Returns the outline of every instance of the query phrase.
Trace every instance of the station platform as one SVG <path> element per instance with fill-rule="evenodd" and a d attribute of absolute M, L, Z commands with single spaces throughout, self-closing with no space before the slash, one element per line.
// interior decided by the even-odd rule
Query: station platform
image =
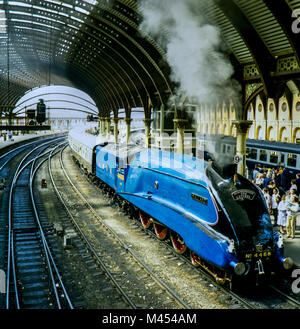
<path fill-rule="evenodd" d="M 300 213 L 297 217 L 295 236 L 295 239 L 287 238 L 285 233 L 284 237 L 283 235 L 284 240 L 285 256 L 285 257 L 289 257 L 288 256 L 292 258 L 297 268 L 300 268 Z"/>

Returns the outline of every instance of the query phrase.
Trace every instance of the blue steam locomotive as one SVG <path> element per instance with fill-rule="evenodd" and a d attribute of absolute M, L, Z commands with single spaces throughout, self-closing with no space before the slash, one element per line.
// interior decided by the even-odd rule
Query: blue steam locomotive
<path fill-rule="evenodd" d="M 69 137 L 70 146 L 73 154 L 82 167 L 95 176 L 111 189 L 128 205 L 138 211 L 141 222 L 145 229 L 152 227 L 157 237 L 162 240 L 169 237 L 176 252 L 180 254 L 189 252 L 191 261 L 194 266 L 202 266 L 212 274 L 220 283 L 231 282 L 233 276 L 243 276 L 268 273 L 281 263 L 286 270 L 292 267 L 292 259 L 283 257 L 283 238 L 273 230 L 264 199 L 259 189 L 247 179 L 237 174 L 235 164 L 220 165 L 220 162 L 209 162 L 190 156 L 152 149 L 143 149 L 136 145 L 126 145 L 125 147 L 92 137 L 93 141 L 85 139 L 81 133 L 70 132 Z"/>

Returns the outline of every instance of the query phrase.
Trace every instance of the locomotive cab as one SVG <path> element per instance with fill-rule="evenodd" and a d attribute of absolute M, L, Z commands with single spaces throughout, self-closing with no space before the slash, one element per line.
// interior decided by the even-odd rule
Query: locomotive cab
<path fill-rule="evenodd" d="M 285 268 L 290 267 L 286 264 L 291 264 L 290 260 L 283 259 L 283 245 L 280 241 L 280 237 L 278 233 L 274 232 L 266 205 L 262 194 L 258 188 L 248 180 L 242 176 L 236 173 L 236 169 L 234 164 L 229 164 L 221 169 L 217 164 L 211 164 L 207 166 L 206 174 L 209 179 L 211 191 L 222 215 L 222 222 L 227 221 L 226 232 L 224 232 L 224 223 L 219 223 L 215 228 L 216 230 L 221 229 L 231 240 L 231 244 L 229 245 L 228 252 L 236 256 L 237 259 L 244 264 L 244 274 L 255 271 L 258 274 L 264 274 L 270 266 L 271 267 L 275 260 L 282 261 Z M 232 264 L 236 265 L 236 261 Z"/>

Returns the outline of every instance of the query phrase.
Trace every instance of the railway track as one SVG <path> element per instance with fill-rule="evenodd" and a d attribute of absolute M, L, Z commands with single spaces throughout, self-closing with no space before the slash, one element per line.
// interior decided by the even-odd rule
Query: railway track
<path fill-rule="evenodd" d="M 99 267 L 100 267 L 130 308 L 178 308 L 183 308 L 188 309 L 191 307 L 183 300 L 141 260 L 129 246 L 110 228 L 105 224 L 103 220 L 97 213 L 76 187 L 66 171 L 63 164 L 61 151 L 60 162 L 65 177 L 55 182 L 52 175 L 50 161 L 49 164 L 49 171 L 52 182 L 59 197 L 70 217 L 73 225 L 95 261 Z M 75 212 L 76 205 L 83 202 L 90 213 L 91 220 L 86 216 L 84 225 L 80 219 L 80 214 Z M 98 222 L 101 222 L 102 232 L 98 234 L 98 241 L 94 238 L 90 231 L 87 235 L 87 226 L 95 225 L 95 218 Z M 128 280 L 128 273 L 136 277 L 136 281 Z M 72 204 L 69 200 L 73 198 L 76 194 L 76 202 Z M 67 190 L 66 181 L 71 185 Z M 160 296 L 157 296 L 157 291 L 160 291 Z M 149 302 L 152 298 L 156 301 Z M 65 229 L 70 229 L 68 225 Z M 101 247 L 99 244 L 99 239 L 101 242 Z M 120 246 L 115 246 L 117 242 Z"/>
<path fill-rule="evenodd" d="M 36 172 L 48 153 L 52 150 L 53 145 L 61 142 L 62 138 L 56 138 L 49 141 L 41 143 L 28 152 L 19 162 L 17 167 L 9 183 L 8 200 L 6 212 L 8 220 L 8 229 L 6 234 L 7 246 L 6 297 L 5 305 L 6 309 L 35 308 L 73 308 L 56 265 L 52 251 L 55 247 L 51 238 L 51 229 L 46 225 L 47 220 L 42 212 L 42 206 L 33 190 L 33 180 Z"/>
<path fill-rule="evenodd" d="M 9 166 L 16 168 L 7 183 L 10 188 L 2 192 L 2 210 L 10 211 L 11 233 L 7 234 L 4 229 L 5 225 L 0 225 L 0 263 L 3 256 L 3 250 L 7 249 L 9 274 L 7 282 L 6 308 L 70 308 L 85 307 L 86 303 L 83 299 L 84 290 L 93 289 L 99 301 L 91 308 L 130 309 L 142 308 L 147 309 L 178 308 L 183 309 L 212 308 L 211 304 L 199 302 L 199 295 L 205 291 L 216 299 L 216 308 L 236 308 L 259 309 L 300 308 L 299 301 L 285 293 L 276 285 L 266 288 L 264 292 L 247 295 L 233 292 L 217 284 L 213 278 L 205 272 L 192 266 L 189 259 L 175 253 L 168 242 L 159 241 L 151 230 L 145 230 L 139 222 L 131 220 L 119 211 L 109 199 L 102 203 L 100 213 L 97 204 L 88 198 L 86 189 L 93 188 L 85 175 L 85 184 L 80 184 L 81 179 L 74 179 L 76 172 L 70 172 L 64 168 L 63 151 L 65 145 L 59 145 L 57 140 L 57 145 L 48 147 L 46 143 L 25 155 L 18 151 L 19 165 L 14 165 L 17 159 L 13 158 L 8 161 L 4 157 L 0 158 L 0 165 L 7 161 L 4 167 L 7 172 Z M 56 203 L 62 222 L 64 232 L 76 232 L 70 240 L 73 247 L 63 248 L 58 242 L 57 233 L 45 212 L 40 193 L 34 186 L 34 177 L 44 170 L 48 160 L 48 172 L 53 182 L 55 192 L 44 194 L 51 200 L 56 194 L 63 205 Z M 76 261 L 86 264 L 87 270 L 83 273 L 79 283 L 83 285 L 81 295 L 74 288 L 77 284 L 66 265 L 66 254 L 70 254 L 74 251 Z M 165 258 L 166 264 L 149 262 L 143 248 L 148 248 L 147 239 L 157 251 L 157 258 Z M 121 222 L 118 218 L 107 219 L 106 214 L 115 211 L 128 223 L 124 226 L 118 227 Z M 172 276 L 182 276 L 183 280 L 179 286 Z M 165 274 L 162 267 L 168 267 L 171 273 L 169 277 Z M 2 211 L 0 221 L 5 224 L 6 216 Z M 10 210 L 3 207 L 11 199 Z M 142 240 L 135 245 L 135 238 Z M 10 250 L 5 246 L 9 244 Z"/>
<path fill-rule="evenodd" d="M 288 292 L 284 291 L 285 289 L 277 287 L 273 284 L 266 284 L 266 286 L 254 288 L 251 292 L 248 290 L 231 290 L 225 286 L 220 286 L 211 275 L 200 268 L 194 268 L 195 273 L 200 273 L 207 281 L 211 285 L 215 286 L 229 296 L 236 302 L 233 304 L 234 308 L 259 309 L 300 309 L 300 298 L 296 298 L 291 296 Z M 182 255 L 175 254 L 171 245 L 167 242 L 161 241 L 170 251 L 175 257 L 185 262 L 187 266 L 191 267 L 189 257 Z M 145 230 L 139 222 L 136 225 L 138 230 Z M 155 238 L 155 234 L 151 231 L 147 229 L 147 234 Z"/>
<path fill-rule="evenodd" d="M 183 256 L 178 255 L 173 253 L 173 249 L 168 243 L 161 242 L 168 249 L 172 256 L 171 258 L 184 261 L 189 269 L 195 273 L 195 278 L 198 274 L 206 280 L 206 285 L 214 286 L 216 291 L 220 291 L 230 297 L 226 298 L 225 299 L 229 300 L 228 304 L 230 308 L 264 309 L 281 308 L 285 309 L 290 308 L 299 308 L 300 306 L 299 302 L 294 298 L 290 297 L 286 294 L 283 293 L 280 289 L 270 286 L 268 295 L 264 296 L 261 294 L 257 294 L 256 297 L 250 298 L 246 296 L 241 295 L 237 293 L 219 285 L 215 281 L 211 276 L 201 269 L 192 267 L 189 260 Z M 142 227 L 139 222 L 132 224 L 135 226 L 141 231 L 146 231 Z M 153 240 L 157 240 L 155 236 L 151 231 L 147 230 L 145 234 L 150 235 Z M 87 204 L 87 200 L 81 195 L 82 200 Z M 93 206 L 88 205 L 89 209 Z M 223 296 L 221 300 L 224 300 Z"/>
<path fill-rule="evenodd" d="M 97 220 L 104 224 L 108 232 L 116 237 L 120 244 L 123 245 L 123 249 L 130 253 L 132 253 L 137 260 L 143 264 L 142 257 L 134 250 L 128 246 L 116 232 L 110 227 L 104 223 L 105 221 L 95 210 L 92 205 L 88 202 L 87 198 L 83 196 L 78 189 L 71 180 L 70 176 L 68 179 L 73 188 L 82 200 L 87 206 Z M 229 290 L 227 290 L 225 295 L 231 295 L 228 299 L 234 308 L 255 308 L 255 307 L 235 294 Z M 205 273 L 204 279 L 206 283 L 204 284 L 210 288 L 213 284 L 215 290 L 223 290 L 223 296 L 225 292 L 223 288 L 218 285 Z M 203 281 L 203 274 L 200 275 L 198 270 L 197 272 L 190 264 L 187 263 L 188 271 L 193 273 L 191 274 L 197 283 L 198 280 Z M 172 252 L 172 247 L 170 250 L 170 246 L 166 244 L 165 246 L 167 258 L 177 261 L 182 259 Z M 144 232 L 144 229 L 141 229 L 139 223 L 131 222 L 130 224 L 133 228 L 133 229 L 137 228 L 141 234 L 147 236 L 149 232 Z M 152 239 L 161 245 L 163 243 L 160 241 L 158 242 L 154 234 L 150 234 Z M 62 167 L 63 165 L 62 156 L 60 160 Z M 65 170 L 65 175 L 68 175 Z M 227 298 L 222 297 L 223 300 Z M 195 308 L 194 304 L 192 308 Z M 177 293 L 174 294 L 177 295 Z"/>
<path fill-rule="evenodd" d="M 7 166 L 10 161 L 11 161 L 19 154 L 29 147 L 36 145 L 38 143 L 37 141 L 33 141 L 20 146 L 14 148 L 6 152 L 0 156 L 0 171 L 2 171 L 5 166 Z"/>
<path fill-rule="evenodd" d="M 0 257 L 0 268 L 6 272 L 6 278 L 7 276 L 7 266 L 9 263 L 7 259 L 8 248 L 8 215 L 9 193 L 10 187 L 12 183 L 16 173 L 18 165 L 24 156 L 24 152 L 30 147 L 33 147 L 50 140 L 51 139 L 47 139 L 42 141 L 41 140 L 30 142 L 6 152 L 0 156 L 0 175 L 2 186 L 0 193 Z M 6 308 L 6 298 L 5 294 L 0 294 L 0 309 Z"/>
<path fill-rule="evenodd" d="M 300 309 L 300 296 L 294 298 L 287 290 L 287 285 L 284 287 L 278 287 L 283 284 L 279 282 L 272 284 L 267 284 L 264 286 L 256 289 L 244 290 L 245 289 L 235 291 L 228 288 L 229 287 L 219 285 L 212 276 L 200 267 L 196 268 L 192 267 L 189 257 L 186 255 L 175 254 L 172 246 L 167 239 L 166 241 L 160 241 L 170 252 L 174 257 L 186 263 L 186 265 L 196 273 L 201 274 L 205 279 L 209 285 L 213 285 L 226 294 L 234 301 L 230 306 L 235 308 L 258 309 Z M 138 220 L 133 226 L 138 230 L 142 230 L 154 239 L 156 239 L 155 233 L 151 230 L 146 230 Z"/>

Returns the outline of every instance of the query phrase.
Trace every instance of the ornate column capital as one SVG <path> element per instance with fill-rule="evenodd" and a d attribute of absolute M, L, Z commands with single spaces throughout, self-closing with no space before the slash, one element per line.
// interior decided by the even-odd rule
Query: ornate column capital
<path fill-rule="evenodd" d="M 146 124 L 149 124 L 150 125 L 153 120 L 154 119 L 146 118 L 142 120 L 144 121 L 143 122 Z"/>
<path fill-rule="evenodd" d="M 122 118 L 112 118 L 113 122 L 117 124 L 121 119 Z"/>
<path fill-rule="evenodd" d="M 173 121 L 176 125 L 177 128 L 183 129 L 185 126 L 187 122 L 188 124 L 188 120 L 184 119 L 173 119 Z"/>
<path fill-rule="evenodd" d="M 246 134 L 248 130 L 251 126 L 253 123 L 253 121 L 249 120 L 236 120 L 231 123 L 236 127 L 237 131 L 237 132 L 241 133 L 245 133 Z"/>

